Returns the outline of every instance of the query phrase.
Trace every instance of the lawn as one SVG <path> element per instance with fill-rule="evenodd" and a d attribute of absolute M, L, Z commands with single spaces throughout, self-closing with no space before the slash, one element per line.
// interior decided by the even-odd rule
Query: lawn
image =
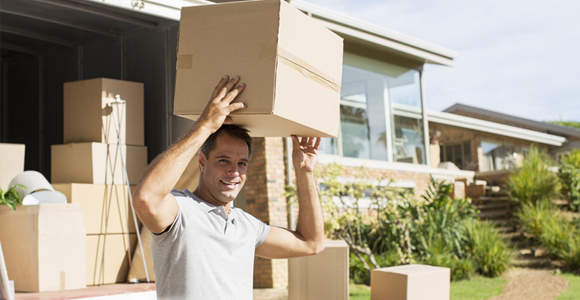
<path fill-rule="evenodd" d="M 369 300 L 371 296 L 370 292 L 370 287 L 363 284 L 353 284 L 351 283 L 349 288 L 350 290 L 350 300 Z"/>
<path fill-rule="evenodd" d="M 502 278 L 488 278 L 480 276 L 468 280 L 464 280 L 450 283 L 450 300 L 485 300 L 502 293 L 507 280 Z M 576 300 L 580 299 L 580 276 L 572 274 L 560 274 L 560 276 L 566 279 L 569 284 L 569 289 L 565 292 L 559 295 L 555 300 Z M 351 284 L 350 287 L 350 300 L 370 300 L 370 287 L 365 285 Z"/>
<path fill-rule="evenodd" d="M 561 294 L 555 299 L 558 300 L 576 300 L 580 299 L 580 276 L 571 274 L 561 274 L 557 276 L 560 276 L 564 278 L 568 281 L 569 285 L 569 286 L 568 290 Z"/>
<path fill-rule="evenodd" d="M 490 278 L 478 276 L 471 279 L 454 282 L 451 282 L 450 287 L 450 300 L 484 300 L 503 293 L 503 289 L 508 280 L 501 278 Z"/>
<path fill-rule="evenodd" d="M 475 277 L 469 280 L 465 280 L 456 282 L 451 282 L 450 289 L 450 300 L 482 300 L 490 298 L 503 292 L 503 288 L 507 281 L 506 279 L 498 278 Z M 370 300 L 370 287 L 364 285 L 350 284 L 350 300 Z M 564 299 L 580 299 L 580 298 L 561 298 Z"/>

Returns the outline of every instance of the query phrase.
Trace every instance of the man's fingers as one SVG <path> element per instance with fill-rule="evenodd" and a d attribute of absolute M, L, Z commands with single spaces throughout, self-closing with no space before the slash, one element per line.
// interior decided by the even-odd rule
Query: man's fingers
<path fill-rule="evenodd" d="M 212 100 L 216 98 L 220 92 L 227 82 L 228 82 L 229 76 L 227 76 L 227 75 L 221 78 L 217 86 L 215 88 L 212 94 L 211 100 L 212 98 Z"/>
<path fill-rule="evenodd" d="M 234 102 L 236 103 L 232 103 L 229 105 L 230 111 L 231 112 L 241 109 L 245 109 L 246 107 L 246 105 L 244 103 L 240 102 Z"/>
<path fill-rule="evenodd" d="M 293 143 L 293 147 L 296 148 L 299 146 L 300 142 L 297 136 L 295 135 L 291 135 L 292 143 Z"/>
<path fill-rule="evenodd" d="M 227 91 L 229 91 L 236 85 L 240 78 L 238 77 L 240 76 L 235 76 L 229 80 L 225 86 L 227 89 Z"/>
<path fill-rule="evenodd" d="M 316 142 L 314 146 L 317 150 L 318 149 L 321 143 L 321 139 L 322 138 L 318 137 L 316 138 Z"/>
<path fill-rule="evenodd" d="M 232 90 L 220 100 L 223 101 L 230 102 L 234 100 L 236 96 L 244 90 L 245 86 L 245 84 L 240 84 L 240 85 Z"/>

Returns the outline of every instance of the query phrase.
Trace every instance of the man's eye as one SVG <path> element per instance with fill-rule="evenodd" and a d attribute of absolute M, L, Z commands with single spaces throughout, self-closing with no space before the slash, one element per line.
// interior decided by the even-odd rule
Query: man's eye
<path fill-rule="evenodd" d="M 247 166 L 247 163 L 245 162 L 240 162 L 239 165 L 241 166 L 245 166 L 243 167 Z"/>
<path fill-rule="evenodd" d="M 220 159 L 219 162 L 225 163 L 229 162 L 225 159 Z"/>

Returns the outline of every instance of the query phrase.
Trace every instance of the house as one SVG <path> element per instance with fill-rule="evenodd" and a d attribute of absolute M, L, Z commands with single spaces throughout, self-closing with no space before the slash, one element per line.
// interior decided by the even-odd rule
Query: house
<path fill-rule="evenodd" d="M 173 115 L 173 93 L 175 78 L 176 49 L 180 10 L 184 6 L 213 4 L 205 0 L 132 1 L 103 0 L 3 0 L 0 12 L 2 21 L 2 73 L 0 142 L 26 144 L 26 169 L 41 171 L 50 181 L 51 162 L 51 144 L 63 144 L 63 82 L 102 77 L 140 82 L 144 83 L 145 142 L 150 161 L 180 137 L 193 122 Z M 472 183 L 476 172 L 505 163 L 495 159 L 511 151 L 509 146 L 492 148 L 498 142 L 513 145 L 522 152 L 534 142 L 552 149 L 565 150 L 567 139 L 550 131 L 540 132 L 501 122 L 497 119 L 484 120 L 449 112 L 431 112 L 427 110 L 423 71 L 425 64 L 437 64 L 451 67 L 458 54 L 451 50 L 329 11 L 301 1 L 289 0 L 290 4 L 344 38 L 344 62 L 340 109 L 341 115 L 341 128 L 338 138 L 323 139 L 318 163 L 325 164 L 336 162 L 346 167 L 348 174 L 354 174 L 359 166 L 364 166 L 377 176 L 385 174 L 394 180 L 394 185 L 412 190 L 416 195 L 422 195 L 431 177 L 456 182 L 457 190 Z M 288 201 L 284 196 L 284 186 L 291 184 L 290 141 L 286 138 L 255 138 L 253 156 L 246 187 L 235 204 L 267 223 L 286 227 L 294 223 Z M 254 284 L 256 288 L 285 288 L 288 280 L 286 260 L 256 259 Z M 182 182 L 183 186 L 195 185 L 195 161 Z M 439 168 L 440 161 L 453 161 L 459 168 Z"/>
<path fill-rule="evenodd" d="M 515 153 L 524 155 L 532 143 L 544 149 L 555 158 L 567 153 L 573 149 L 580 148 L 580 130 L 548 123 L 531 120 L 507 114 L 458 103 L 444 110 L 444 113 L 436 113 L 432 115 L 433 131 L 438 125 L 453 125 L 443 120 L 446 113 L 456 115 L 458 119 L 464 120 L 465 126 L 458 125 L 455 129 L 463 128 L 478 131 L 477 128 L 467 126 L 468 123 L 479 123 L 484 128 L 485 124 L 496 123 L 497 128 L 501 128 L 497 133 L 487 130 L 490 134 L 484 137 L 481 133 L 482 154 L 472 161 L 480 172 L 499 170 L 506 165 L 505 156 Z M 454 156 L 449 150 L 454 145 L 461 142 L 449 132 L 442 130 L 442 135 L 446 135 L 446 145 L 441 148 L 441 158 L 447 155 Z M 466 159 L 464 165 L 468 163 Z M 471 145 L 477 147 L 477 144 Z"/>

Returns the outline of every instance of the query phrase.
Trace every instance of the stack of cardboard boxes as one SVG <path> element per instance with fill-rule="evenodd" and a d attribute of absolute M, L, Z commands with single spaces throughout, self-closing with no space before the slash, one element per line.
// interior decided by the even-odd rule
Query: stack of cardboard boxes
<path fill-rule="evenodd" d="M 52 161 L 51 178 L 54 188 L 67 196 L 69 203 L 80 203 L 83 211 L 87 236 L 86 249 L 86 263 L 87 285 L 97 285 L 122 282 L 126 281 L 130 257 L 135 248 L 137 239 L 135 225 L 129 199 L 129 188 L 125 179 L 125 163 L 129 185 L 135 185 L 147 164 L 147 148 L 144 141 L 143 83 L 139 83 L 102 78 L 65 83 L 64 88 L 64 145 L 52 145 Z M 125 102 L 120 104 L 119 99 Z"/>

